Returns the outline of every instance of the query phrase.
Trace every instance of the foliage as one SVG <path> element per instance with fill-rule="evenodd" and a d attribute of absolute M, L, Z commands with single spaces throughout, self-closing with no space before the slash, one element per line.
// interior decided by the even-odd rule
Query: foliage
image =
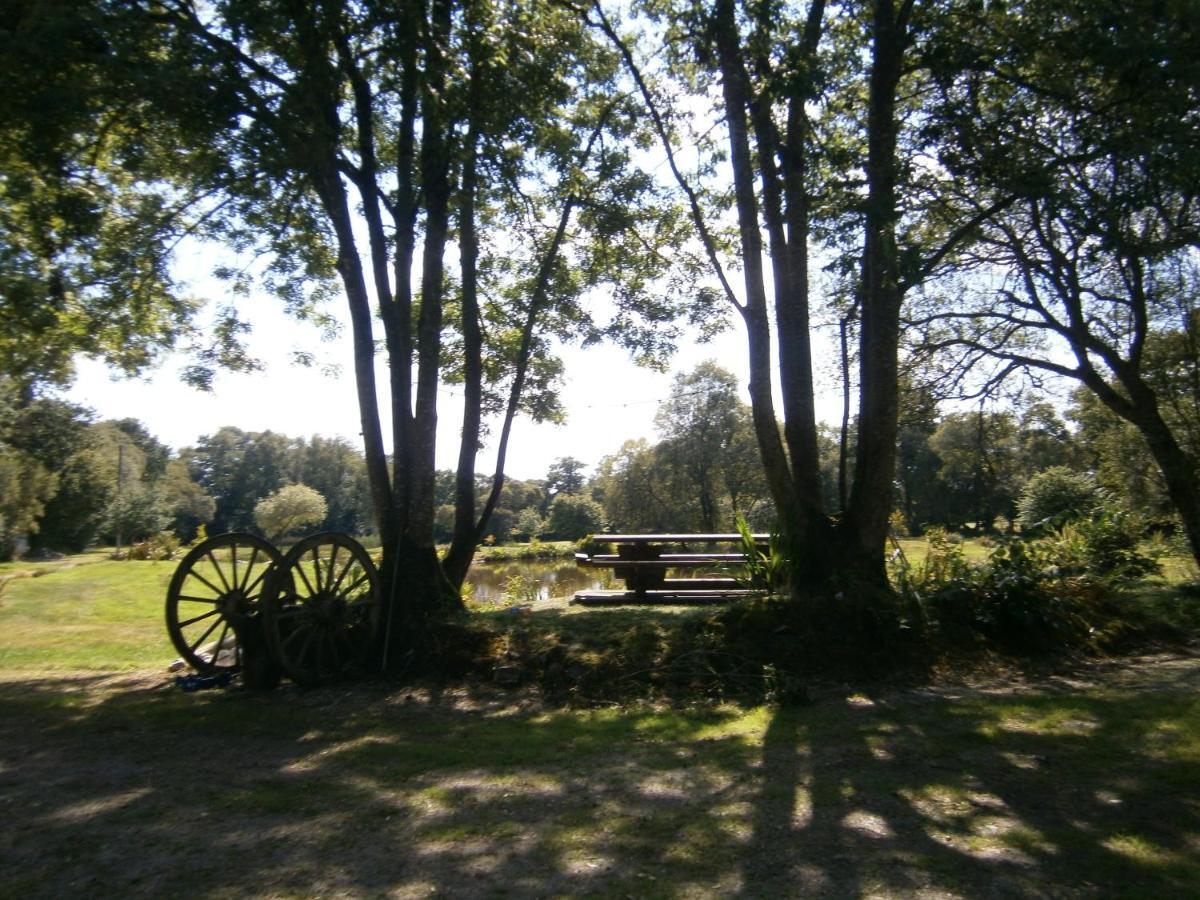
<path fill-rule="evenodd" d="M 1159 571 L 1158 552 L 1151 544 L 1147 553 L 1141 541 L 1142 531 L 1138 517 L 1126 511 L 1105 506 L 1088 517 L 1073 524 L 1083 544 L 1086 569 L 1090 572 L 1115 579 L 1130 580 Z"/>
<path fill-rule="evenodd" d="M 528 560 L 571 559 L 577 550 L 576 542 L 569 541 L 543 541 L 533 539 L 523 543 L 482 546 L 477 552 L 477 559 L 486 563 Z"/>
<path fill-rule="evenodd" d="M 154 489 L 159 491 L 172 516 L 172 531 L 183 540 L 188 540 L 214 518 L 217 502 L 192 479 L 185 461 L 179 458 L 172 458 L 167 462 L 164 474 L 154 484 Z"/>
<path fill-rule="evenodd" d="M 960 542 L 952 542 L 942 530 L 932 529 L 927 533 L 928 551 L 923 560 L 913 566 L 898 550 L 891 563 L 894 582 L 915 624 L 950 636 L 973 632 L 1007 650 L 1040 651 L 1087 642 L 1098 624 L 1110 614 L 1102 605 L 1110 600 L 1119 585 L 1158 569 L 1156 562 L 1138 550 L 1136 532 L 1125 514 L 1103 511 L 1093 517 L 1070 523 L 1041 537 L 1001 540 L 982 563 L 969 563 Z"/>
<path fill-rule="evenodd" d="M 57 478 L 48 470 L 29 455 L 0 443 L 0 561 L 10 560 L 20 544 L 30 532 L 36 531 L 47 502 L 57 491 Z"/>
<path fill-rule="evenodd" d="M 181 546 L 181 540 L 171 531 L 161 531 L 144 540 L 133 543 L 128 549 L 126 558 L 130 560 L 154 560 L 158 561 L 174 560 Z"/>
<path fill-rule="evenodd" d="M 164 495 L 158 491 L 135 484 L 113 497 L 105 510 L 101 530 L 102 534 L 116 543 L 134 543 L 164 532 L 172 521 L 173 513 Z"/>
<path fill-rule="evenodd" d="M 762 591 L 773 596 L 782 596 L 789 587 L 792 562 L 786 550 L 784 542 L 780 535 L 772 533 L 767 547 L 763 548 L 755 539 L 751 528 L 746 519 L 740 516 L 734 521 L 740 540 L 740 549 L 747 559 L 739 568 L 739 580 L 749 588 Z"/>
<path fill-rule="evenodd" d="M 591 534 L 602 532 L 605 526 L 604 510 L 595 500 L 585 495 L 559 494 L 551 501 L 548 527 L 550 532 L 557 540 L 577 540 Z"/>
<path fill-rule="evenodd" d="M 708 532 L 724 530 L 737 514 L 767 525 L 775 516 L 759 458 L 748 407 L 739 399 L 735 378 L 711 360 L 675 377 L 670 396 L 659 404 L 655 419 L 660 438 L 654 445 L 644 440 L 627 441 L 618 452 L 600 461 L 592 492 L 600 500 L 613 527 L 623 531 Z"/>
<path fill-rule="evenodd" d="M 1081 387 L 1073 390 L 1067 415 L 1075 425 L 1078 445 L 1083 462 L 1101 487 L 1116 500 L 1129 508 L 1136 508 L 1149 522 L 1166 523 L 1177 517 L 1172 506 L 1163 477 L 1150 452 L 1145 439 L 1134 425 L 1120 418 L 1110 410 L 1088 389 Z"/>
<path fill-rule="evenodd" d="M 551 529 L 547 520 L 541 515 L 536 507 L 531 506 L 523 509 L 517 514 L 512 529 L 513 535 L 531 540 L 541 537 Z"/>
<path fill-rule="evenodd" d="M 1018 522 L 1025 531 L 1031 532 L 1041 528 L 1053 528 L 1087 517 L 1102 503 L 1104 498 L 1093 478 L 1087 474 L 1056 466 L 1040 472 L 1031 478 L 1023 490 L 1018 503 Z"/>
<path fill-rule="evenodd" d="M 285 486 L 257 503 L 254 508 L 254 521 L 268 537 L 276 538 L 293 533 L 302 527 L 316 525 L 323 521 L 327 513 L 327 505 L 319 492 L 303 484 L 293 484 Z"/>
<path fill-rule="evenodd" d="M 0 55 L 6 60 L 6 89 L 0 97 L 0 373 L 11 376 L 28 399 L 47 386 L 63 386 L 73 378 L 73 355 L 87 353 L 131 375 L 145 368 L 188 335 L 195 307 L 170 274 L 171 249 L 184 234 L 202 224 L 198 212 L 172 195 L 155 172 L 155 153 L 177 154 L 180 162 L 190 155 L 166 130 L 152 126 L 150 106 L 128 101 L 139 62 L 144 64 L 143 46 L 127 45 L 116 53 L 109 35 L 111 9 L 107 3 L 16 3 L 6 7 L 4 27 L 0 31 Z"/>
<path fill-rule="evenodd" d="M 550 502 L 557 496 L 561 494 L 571 495 L 581 493 L 584 489 L 586 482 L 585 472 L 587 467 L 585 463 L 572 457 L 563 457 L 554 461 L 549 468 L 543 485 L 543 489 L 548 511 Z"/>
<path fill-rule="evenodd" d="M 931 295 L 912 323 L 926 329 L 924 346 L 961 379 L 965 369 L 980 366 L 973 383 L 990 386 L 1012 374 L 1027 374 L 1035 383 L 1045 374 L 1073 380 L 1141 434 L 1191 542 L 1193 555 L 1200 560 L 1200 489 L 1196 488 L 1197 448 L 1189 436 L 1195 416 L 1196 350 L 1197 288 L 1196 237 L 1200 222 L 1191 173 L 1200 157 L 1200 127 L 1191 112 L 1200 81 L 1195 23 L 1188 5 L 1138 0 L 1119 9 L 1082 0 L 1039 0 L 1019 5 L 991 4 L 962 20 L 937 51 L 933 82 L 947 99 L 938 128 L 954 136 L 954 152 L 943 160 L 966 200 L 983 208 L 981 197 L 1002 197 L 1003 208 L 981 220 L 979 232 L 962 255 L 970 279 L 950 279 Z"/>

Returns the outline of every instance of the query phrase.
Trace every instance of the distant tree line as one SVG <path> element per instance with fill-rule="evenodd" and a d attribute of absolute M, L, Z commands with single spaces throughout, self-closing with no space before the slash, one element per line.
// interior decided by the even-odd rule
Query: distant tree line
<path fill-rule="evenodd" d="M 254 432 L 226 426 L 175 453 L 135 419 L 97 421 L 87 408 L 45 397 L 23 405 L 0 393 L 0 559 L 22 552 L 77 552 L 92 544 L 131 543 L 164 531 L 188 542 L 203 524 L 211 534 L 241 530 L 277 537 L 287 516 L 263 519 L 263 510 L 286 507 L 281 491 L 302 485 L 317 496 L 306 501 L 306 531 L 333 530 L 360 535 L 373 532 L 370 495 L 361 451 L 341 438 L 296 438 L 270 431 Z M 574 540 L 602 531 L 727 531 L 739 515 L 761 530 L 776 527 L 776 514 L 755 447 L 749 406 L 740 399 L 736 378 L 711 361 L 676 377 L 670 396 L 660 403 L 656 418 L 659 440 L 633 439 L 600 461 L 592 478 L 582 460 L 559 458 L 541 479 L 506 479 L 485 534 L 485 541 Z M 980 533 L 1010 528 L 1019 521 L 1021 496 L 1035 475 L 1055 469 L 1081 474 L 1113 502 L 1137 511 L 1147 526 L 1172 531 L 1179 527 L 1165 484 L 1136 428 L 1111 413 L 1087 390 L 1078 390 L 1062 412 L 1044 400 L 1010 408 L 943 411 L 929 390 L 907 387 L 902 394 L 892 527 L 900 533 L 919 534 L 929 527 Z M 828 508 L 838 509 L 839 429 L 823 424 L 819 436 L 821 484 Z M 449 542 L 454 529 L 456 472 L 437 472 L 435 538 Z M 852 422 L 845 439 L 852 449 L 855 439 Z M 488 477 L 479 475 L 481 499 Z"/>
<path fill-rule="evenodd" d="M 1019 521 L 1021 496 L 1036 474 L 1061 468 L 1082 475 L 1115 504 L 1136 510 L 1147 527 L 1176 531 L 1179 525 L 1164 482 L 1135 428 L 1106 409 L 1090 392 L 1078 389 L 1062 412 L 1043 400 L 1007 408 L 943 409 L 929 390 L 908 386 L 902 391 L 892 526 L 898 533 L 919 534 L 930 527 L 981 533 L 1012 528 Z M 740 400 L 734 376 L 710 362 L 676 379 L 671 396 L 661 403 L 657 419 L 660 441 L 632 440 L 601 461 L 589 490 L 602 507 L 609 527 L 623 531 L 724 531 L 741 514 L 757 529 L 770 529 L 778 523 L 771 496 L 755 454 L 749 406 Z M 839 509 L 840 429 L 823 424 L 819 432 L 821 486 L 828 509 Z M 852 421 L 846 435 L 851 457 L 856 434 Z"/>
<path fill-rule="evenodd" d="M 274 538 L 290 530 L 298 497 L 292 486 L 303 486 L 316 495 L 301 502 L 306 531 L 332 530 L 361 535 L 374 532 L 370 493 L 362 451 L 340 438 L 296 438 L 270 431 L 253 432 L 227 426 L 200 438 L 195 445 L 175 452 L 135 419 L 99 420 L 85 407 L 47 396 L 24 402 L 0 389 L 0 561 L 24 553 L 79 552 L 91 545 L 131 544 L 165 532 L 186 543 L 204 526 L 211 534 L 242 530 Z M 583 462 L 566 457 L 553 465 L 543 480 L 508 479 L 486 535 L 491 542 L 536 538 L 576 539 L 603 527 L 603 510 L 588 494 Z M 437 472 L 437 540 L 447 542 L 453 533 L 455 472 Z"/>

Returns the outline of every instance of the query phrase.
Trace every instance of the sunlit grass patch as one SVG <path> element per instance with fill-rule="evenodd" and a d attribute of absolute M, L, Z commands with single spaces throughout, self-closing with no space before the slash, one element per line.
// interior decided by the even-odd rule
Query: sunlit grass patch
<path fill-rule="evenodd" d="M 167 637 L 163 609 L 166 588 L 174 569 L 174 562 L 138 562 L 103 560 L 68 566 L 45 563 L 45 576 L 15 578 L 7 583 L 0 605 L 0 669 L 57 671 L 74 670 L 116 670 L 166 666 L 176 655 Z"/>
<path fill-rule="evenodd" d="M 1200 862 L 1195 855 L 1167 848 L 1141 835 L 1123 833 L 1107 838 L 1101 842 L 1102 846 L 1122 859 L 1142 867 L 1159 871 L 1168 876 L 1189 881 L 1195 886 L 1200 886 Z"/>

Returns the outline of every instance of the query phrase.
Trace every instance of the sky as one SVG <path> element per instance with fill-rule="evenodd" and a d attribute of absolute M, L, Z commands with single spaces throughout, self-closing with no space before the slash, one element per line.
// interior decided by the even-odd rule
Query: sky
<path fill-rule="evenodd" d="M 254 296 L 239 308 L 252 324 L 249 348 L 265 367 L 252 374 L 218 373 L 209 394 L 184 385 L 179 375 L 187 361 L 181 354 L 169 355 L 148 375 L 133 379 L 114 377 L 102 363 L 80 359 L 75 383 L 65 398 L 93 409 L 100 418 L 137 418 L 160 440 L 177 449 L 194 444 L 198 438 L 228 424 L 249 431 L 269 430 L 297 437 L 340 436 L 361 447 L 349 327 L 332 341 L 322 343 L 313 325 L 293 321 L 272 297 Z M 542 478 L 555 460 L 568 456 L 582 460 L 593 474 L 597 463 L 632 438 L 658 439 L 653 422 L 658 402 L 669 395 L 674 373 L 689 371 L 708 358 L 737 375 L 747 403 L 745 337 L 739 326 L 704 345 L 686 336 L 664 374 L 636 366 L 625 351 L 613 346 L 564 347 L 565 375 L 561 395 L 568 416 L 564 425 L 536 424 L 519 417 L 510 440 L 507 474 L 522 479 Z M 461 403 L 457 389 L 444 388 L 439 398 L 438 467 L 450 469 L 456 466 Z M 832 422 L 840 417 L 840 396 L 836 387 L 828 384 L 818 397 L 819 417 Z M 295 350 L 312 351 L 318 364 L 307 369 L 290 362 Z M 488 473 L 494 466 L 494 447 L 490 443 L 479 456 L 479 470 Z M 378 372 L 381 388 L 387 384 L 382 360 Z"/>

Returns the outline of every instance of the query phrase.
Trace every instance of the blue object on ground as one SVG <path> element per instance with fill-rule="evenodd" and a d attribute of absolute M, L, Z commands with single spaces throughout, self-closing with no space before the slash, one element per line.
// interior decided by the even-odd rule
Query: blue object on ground
<path fill-rule="evenodd" d="M 176 676 L 174 683 L 186 692 L 193 692 L 206 689 L 226 687 L 230 684 L 233 674 L 230 670 L 216 674 L 210 675 L 193 674 Z"/>

